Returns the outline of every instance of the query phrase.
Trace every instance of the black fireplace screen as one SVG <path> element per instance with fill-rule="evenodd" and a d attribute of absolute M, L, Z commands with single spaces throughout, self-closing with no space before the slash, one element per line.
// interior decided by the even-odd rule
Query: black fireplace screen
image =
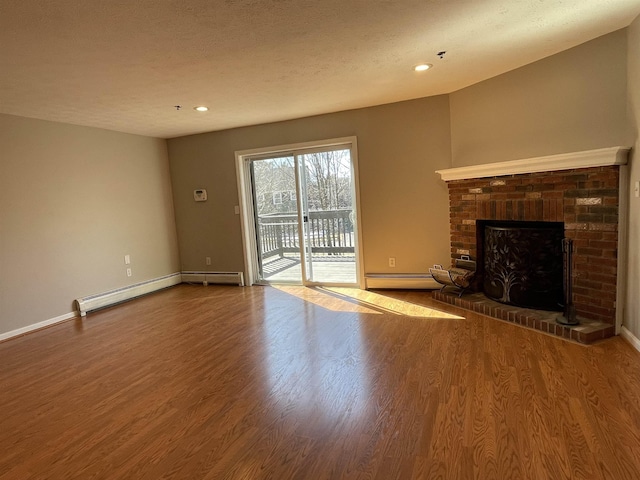
<path fill-rule="evenodd" d="M 563 261 L 562 242 L 564 231 L 561 223 L 521 222 L 509 222 L 509 226 L 484 224 L 483 290 L 486 296 L 503 303 L 529 308 L 549 310 L 563 310 Z"/>

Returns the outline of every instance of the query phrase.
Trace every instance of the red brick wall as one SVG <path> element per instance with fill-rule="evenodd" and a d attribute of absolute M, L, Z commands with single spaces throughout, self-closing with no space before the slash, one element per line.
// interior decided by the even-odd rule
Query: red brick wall
<path fill-rule="evenodd" d="M 574 240 L 573 273 L 573 299 L 578 316 L 614 324 L 617 274 L 618 212 L 619 166 L 602 167 L 453 181 L 448 182 L 450 202 L 451 254 L 452 260 L 466 254 L 477 260 L 476 241 L 476 220 L 564 221 L 566 237 Z"/>

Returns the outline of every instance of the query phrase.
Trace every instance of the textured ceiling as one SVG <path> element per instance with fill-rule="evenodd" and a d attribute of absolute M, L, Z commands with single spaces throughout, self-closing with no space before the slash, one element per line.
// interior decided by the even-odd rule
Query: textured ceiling
<path fill-rule="evenodd" d="M 0 0 L 0 112 L 158 137 L 171 137 L 295 118 L 451 92 L 627 26 L 640 12 L 640 0 L 179 0 Z M 424 61 L 434 64 L 433 70 L 417 74 L 410 67 Z M 208 105 L 211 111 L 197 114 L 192 106 Z M 443 49 L 448 52 L 441 61 L 436 54 Z"/>

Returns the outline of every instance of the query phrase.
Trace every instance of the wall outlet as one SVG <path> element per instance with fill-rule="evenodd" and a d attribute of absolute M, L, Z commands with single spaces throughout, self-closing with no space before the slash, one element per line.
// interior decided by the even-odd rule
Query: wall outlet
<path fill-rule="evenodd" d="M 396 261 L 395 257 L 389 257 L 388 261 L 389 267 L 396 267 Z"/>
<path fill-rule="evenodd" d="M 205 260 L 206 265 L 210 266 L 211 264 L 211 257 L 206 257 Z"/>
<path fill-rule="evenodd" d="M 124 256 L 124 261 L 126 265 L 127 263 L 127 265 L 131 263 L 130 256 L 129 254 L 128 254 Z"/>
<path fill-rule="evenodd" d="M 131 268 L 127 268 L 126 271 L 127 277 L 131 277 L 132 275 L 132 270 Z"/>

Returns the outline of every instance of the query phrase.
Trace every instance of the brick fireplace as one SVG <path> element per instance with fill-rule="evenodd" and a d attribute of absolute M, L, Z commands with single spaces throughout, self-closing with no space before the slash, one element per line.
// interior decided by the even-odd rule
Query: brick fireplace
<path fill-rule="evenodd" d="M 615 308 L 621 301 L 620 263 L 626 256 L 624 233 L 626 226 L 626 210 L 621 202 L 621 174 L 626 175 L 627 148 L 614 148 L 471 167 L 463 167 L 439 171 L 448 186 L 450 206 L 451 262 L 467 254 L 473 259 L 478 259 L 478 222 L 499 221 L 563 222 L 564 236 L 573 240 L 572 281 L 572 298 L 578 318 L 611 326 L 603 336 L 612 336 L 620 319 Z M 544 327 L 551 333 L 572 337 L 571 331 L 560 329 Z M 476 286 L 477 292 L 482 290 L 482 284 Z"/>

